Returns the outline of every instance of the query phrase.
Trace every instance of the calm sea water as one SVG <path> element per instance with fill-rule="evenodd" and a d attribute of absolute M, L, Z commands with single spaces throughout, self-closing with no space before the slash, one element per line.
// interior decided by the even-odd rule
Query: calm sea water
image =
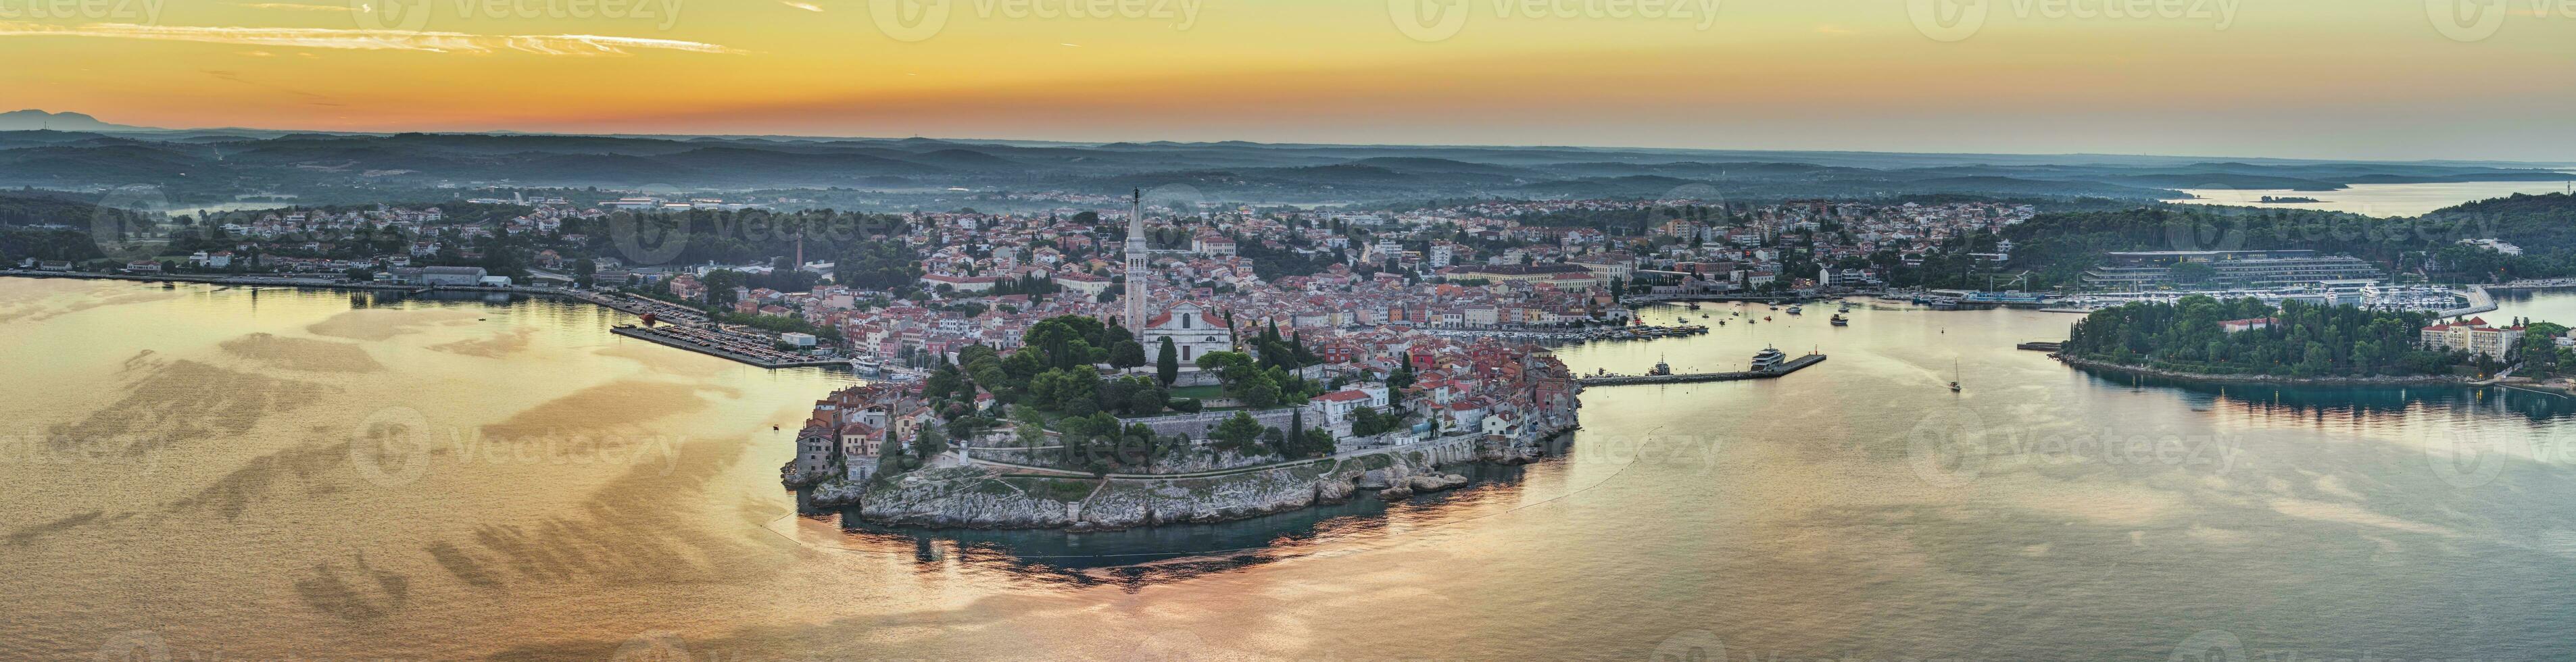
<path fill-rule="evenodd" d="M 848 530 L 832 514 L 801 515 L 775 472 L 791 453 L 784 425 L 848 377 L 824 371 L 765 371 L 615 337 L 616 313 L 544 301 L 428 301 L 331 292 L 0 279 L 0 416 L 12 434 L 0 457 L 0 659 L 74 659 L 168 652 L 172 659 L 719 659 L 1647 659 L 1659 653 L 1714 659 L 2166 659 L 2180 649 L 2323 657 L 2553 659 L 2576 657 L 2576 460 L 2568 405 L 2549 397 L 2468 388 L 2350 391 L 2158 385 L 2072 372 L 2012 343 L 2060 337 L 2071 315 L 1863 308 L 1850 328 L 1828 327 L 1824 310 L 1686 339 L 1565 349 L 1576 370 L 1738 370 L 1763 345 L 1833 358 L 1779 381 L 1592 389 L 1569 456 L 1485 475 L 1475 488 L 1389 506 L 1372 501 L 1236 524 L 1089 535 Z M 2576 296 L 2542 294 L 2510 306 L 2574 310 Z"/>
<path fill-rule="evenodd" d="M 2473 182 L 2394 184 L 2355 184 L 2341 190 L 2317 192 L 2278 190 L 2202 189 L 2178 189 L 2200 199 L 2175 202 L 2337 211 L 2384 217 L 2411 217 L 2468 202 L 2524 194 L 2544 194 L 2567 192 L 2569 181 L 2550 182 Z M 2258 201 L 2266 195 L 2277 197 L 2313 197 L 2319 202 L 2267 204 Z M 2570 173 L 2570 180 L 2576 180 L 2576 173 Z"/>

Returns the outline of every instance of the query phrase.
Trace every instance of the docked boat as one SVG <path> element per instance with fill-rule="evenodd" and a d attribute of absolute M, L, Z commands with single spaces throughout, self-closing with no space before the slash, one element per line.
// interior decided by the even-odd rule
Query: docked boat
<path fill-rule="evenodd" d="M 1751 369 L 1757 372 L 1769 371 L 1777 368 L 1787 361 L 1786 354 L 1774 348 L 1767 347 L 1753 355 Z"/>
<path fill-rule="evenodd" d="M 1672 370 L 1666 361 L 1660 360 L 1648 374 L 1648 376 L 1667 376 L 1672 374 Z"/>
<path fill-rule="evenodd" d="M 1701 305 L 1697 302 L 1687 303 L 1687 309 L 1692 310 L 1701 310 Z"/>

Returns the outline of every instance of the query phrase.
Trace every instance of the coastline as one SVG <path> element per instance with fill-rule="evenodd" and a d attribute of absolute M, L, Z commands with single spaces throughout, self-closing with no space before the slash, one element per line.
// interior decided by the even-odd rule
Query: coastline
<path fill-rule="evenodd" d="M 2453 376 L 2436 376 L 2310 377 L 2306 378 L 2268 375 L 2190 373 L 2150 367 L 2121 364 L 2056 355 L 2058 361 L 2078 370 L 2115 373 L 2210 384 L 2247 384 L 2289 386 L 2353 387 L 2372 386 L 2477 386 L 2475 380 Z"/>
<path fill-rule="evenodd" d="M 230 286 L 279 287 L 378 292 L 392 291 L 415 295 L 442 292 L 509 294 L 579 301 L 626 314 L 640 316 L 651 311 L 628 305 L 615 298 L 593 292 L 541 287 L 509 286 L 505 287 L 412 285 L 371 283 L 276 277 L 113 274 L 6 269 L 0 271 L 0 276 L 38 279 L 109 280 L 136 282 L 186 283 Z M 771 363 L 718 348 L 702 347 L 652 334 L 612 328 L 612 333 L 664 346 L 713 356 L 767 369 L 846 366 L 848 361 L 826 360 L 785 363 Z"/>
<path fill-rule="evenodd" d="M 816 487 L 810 503 L 821 508 L 855 508 L 854 516 L 871 524 L 939 529 L 1105 531 L 1173 525 L 1229 522 L 1349 502 L 1370 493 L 1392 503 L 1420 494 L 1459 488 L 1472 482 L 1462 475 L 1437 471 L 1440 456 L 1455 455 L 1452 465 L 1466 463 L 1506 466 L 1531 463 L 1550 455 L 1558 440 L 1580 427 L 1570 426 L 1529 439 L 1501 443 L 1467 440 L 1473 453 L 1426 449 L 1365 453 L 1324 462 L 1293 463 L 1214 477 L 1072 477 L 1011 473 L 988 467 L 957 467 L 919 470 L 878 485 L 853 485 L 836 477 Z"/>

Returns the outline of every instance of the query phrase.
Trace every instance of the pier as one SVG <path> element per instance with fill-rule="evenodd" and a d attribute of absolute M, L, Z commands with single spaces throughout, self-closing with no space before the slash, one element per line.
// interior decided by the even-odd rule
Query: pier
<path fill-rule="evenodd" d="M 848 367 L 850 362 L 845 359 L 816 359 L 756 346 L 746 339 L 729 337 L 721 330 L 673 325 L 653 328 L 620 325 L 611 329 L 612 333 L 680 349 L 702 353 L 770 369 L 797 367 Z"/>
<path fill-rule="evenodd" d="M 2446 318 L 2457 317 L 2493 311 L 2498 308 L 2487 287 L 2483 286 L 2473 286 L 2465 295 L 2469 304 L 2465 307 L 2440 311 L 2436 313 L 2436 318 Z"/>
<path fill-rule="evenodd" d="M 1827 354 L 1810 354 L 1790 360 L 1773 369 L 1756 371 L 1633 376 L 1627 375 L 1592 377 L 1582 378 L 1577 381 L 1585 387 L 1712 382 L 1778 378 L 1826 360 Z"/>

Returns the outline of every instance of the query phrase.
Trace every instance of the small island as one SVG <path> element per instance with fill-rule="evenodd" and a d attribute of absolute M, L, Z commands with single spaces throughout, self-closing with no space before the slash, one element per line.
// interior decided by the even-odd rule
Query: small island
<path fill-rule="evenodd" d="M 2480 318 L 2444 322 L 2431 312 L 2387 311 L 2286 301 L 2275 307 L 2254 299 L 2223 301 L 2207 296 L 2189 296 L 2172 303 L 2134 303 L 2094 312 L 2073 326 L 2056 357 L 2075 367 L 2196 381 L 2319 384 L 2401 384 L 2464 383 L 2484 379 L 2521 360 L 2517 348 L 2557 352 L 2551 338 L 2526 339 L 2529 334 L 2553 335 L 2565 329 L 2546 324 L 2491 326 Z"/>

